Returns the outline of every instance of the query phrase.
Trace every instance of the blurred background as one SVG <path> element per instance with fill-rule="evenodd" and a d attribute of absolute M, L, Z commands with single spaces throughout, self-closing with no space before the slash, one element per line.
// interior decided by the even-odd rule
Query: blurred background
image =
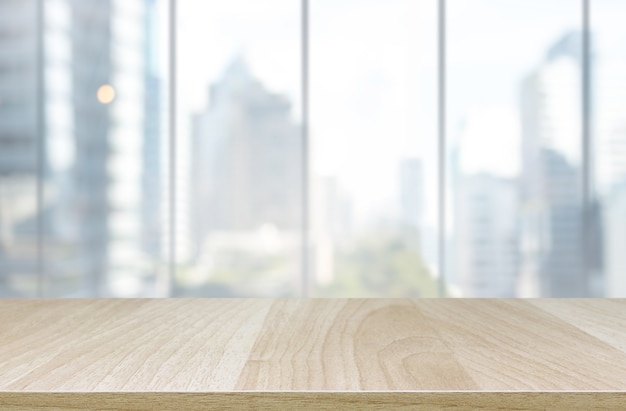
<path fill-rule="evenodd" d="M 626 48 L 626 2 L 615 0 L 447 0 L 442 28 L 438 0 L 0 0 L 0 297 L 298 297 L 626 297 Z M 438 125 L 440 74 L 445 76 L 445 140 Z M 440 51 L 445 51 L 445 67 L 438 65 Z"/>

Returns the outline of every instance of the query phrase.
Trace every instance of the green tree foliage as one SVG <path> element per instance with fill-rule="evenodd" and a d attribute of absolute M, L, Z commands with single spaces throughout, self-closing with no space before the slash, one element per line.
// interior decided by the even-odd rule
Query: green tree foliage
<path fill-rule="evenodd" d="M 399 232 L 384 231 L 372 233 L 362 237 L 350 248 L 338 251 L 335 257 L 335 277 L 333 283 L 327 287 L 318 289 L 318 294 L 322 296 L 343 297 L 436 297 L 438 293 L 437 281 L 431 274 L 423 262 L 417 247 L 417 242 L 409 235 Z"/>

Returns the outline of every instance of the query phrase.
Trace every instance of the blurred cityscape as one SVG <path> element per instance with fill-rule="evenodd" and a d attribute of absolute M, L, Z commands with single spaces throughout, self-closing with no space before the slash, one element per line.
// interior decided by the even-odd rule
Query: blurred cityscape
<path fill-rule="evenodd" d="M 298 296 L 302 287 L 302 260 L 306 252 L 309 295 L 320 297 L 426 297 L 447 296 L 480 297 L 625 297 L 626 285 L 626 203 L 626 52 L 592 53 L 592 203 L 584 206 L 582 190 L 581 120 L 582 32 L 570 29 L 546 44 L 541 61 L 515 85 L 519 105 L 513 110 L 480 107 L 463 113 L 462 126 L 452 130 L 446 155 L 449 229 L 440 234 L 432 208 L 439 208 L 429 186 L 438 178 L 427 155 L 408 153 L 395 160 L 392 180 L 383 183 L 394 188 L 386 207 L 361 218 L 356 211 L 359 198 L 341 175 L 322 172 L 311 166 L 308 181 L 304 181 L 303 161 L 309 157 L 297 101 L 290 94 L 274 90 L 254 69 L 245 52 L 235 51 L 221 65 L 221 73 L 210 81 L 203 109 L 182 112 L 190 127 L 177 136 L 176 165 L 170 164 L 167 69 L 162 61 L 167 45 L 162 35 L 163 9 L 160 0 L 0 0 L 0 297 Z M 499 156 L 493 123 L 519 140 L 519 169 L 506 174 L 474 165 L 482 159 Z M 446 247 L 445 290 L 439 290 L 438 247 L 440 235 Z M 318 136 L 314 117 L 308 135 L 313 145 Z M 389 137 L 381 131 L 373 142 L 383 147 Z M 309 223 L 305 226 L 305 189 L 308 194 Z M 175 208 L 174 227 L 169 226 L 172 204 Z M 174 278 L 169 277 L 173 248 Z M 426 133 L 421 139 L 436 139 L 436 134 Z M 353 158 L 342 159 L 348 169 Z M 376 171 L 376 161 L 367 166 Z"/>

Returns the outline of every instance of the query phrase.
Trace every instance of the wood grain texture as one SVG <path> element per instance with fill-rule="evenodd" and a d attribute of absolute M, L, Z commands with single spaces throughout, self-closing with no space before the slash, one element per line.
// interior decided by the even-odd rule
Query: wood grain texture
<path fill-rule="evenodd" d="M 92 299 L 88 300 L 0 300 L 0 409 L 292 409 L 296 407 L 312 409 L 382 409 L 392 407 L 411 409 L 449 408 L 454 409 L 626 409 L 626 300 L 548 300 L 434 299 L 430 300 L 374 299 L 325 300 L 315 299 L 207 299 L 117 300 Z"/>

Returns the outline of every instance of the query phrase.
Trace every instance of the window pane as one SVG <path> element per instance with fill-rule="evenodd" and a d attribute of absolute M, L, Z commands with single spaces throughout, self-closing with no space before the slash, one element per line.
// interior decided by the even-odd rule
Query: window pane
<path fill-rule="evenodd" d="M 36 296 L 38 288 L 37 241 L 39 218 L 37 212 L 38 139 L 37 98 L 37 37 L 36 2 L 32 0 L 17 2 L 0 2 L 0 297 Z"/>
<path fill-rule="evenodd" d="M 302 120 L 302 1 L 289 0 L 177 1 L 176 132 L 171 146 L 168 116 L 168 0 L 0 0 L 0 296 L 262 296 L 299 295 L 303 284 L 302 261 L 308 261 L 308 294 L 321 297 L 437 296 L 439 196 L 437 114 L 437 0 L 317 0 L 309 2 L 309 148 L 305 153 Z M 622 23 L 626 8 L 620 0 L 591 0 L 591 204 L 583 208 L 582 63 L 582 2 L 563 0 L 447 0 L 447 162 L 445 251 L 447 296 L 626 297 L 625 260 L 620 252 L 626 239 L 626 114 L 626 53 L 619 48 L 626 36 Z M 309 195 L 309 258 L 302 260 L 305 189 Z M 309 182 L 303 183 L 304 159 L 309 159 Z M 170 257 L 174 257 L 175 277 L 170 280 Z M 42 4 L 42 26 L 37 23 L 38 4 Z M 170 164 L 171 147 L 175 149 L 175 164 Z"/>
<path fill-rule="evenodd" d="M 44 31 L 45 159 L 43 216 L 45 223 L 44 266 L 45 270 L 45 293 L 49 296 L 155 296 L 159 275 L 164 272 L 161 227 L 161 183 L 165 170 L 162 158 L 164 148 L 162 112 L 164 84 L 158 54 L 162 49 L 160 30 L 163 24 L 164 2 L 137 0 L 45 0 L 44 5 Z"/>
<path fill-rule="evenodd" d="M 453 246 L 453 264 L 449 282 L 465 296 L 511 297 L 518 296 L 575 297 L 588 295 L 590 291 L 582 260 L 581 111 L 581 2 L 562 0 L 543 1 L 449 0 L 448 5 L 448 61 L 449 65 L 448 122 L 448 156 L 452 177 L 450 205 Z"/>
<path fill-rule="evenodd" d="M 317 0 L 310 2 L 310 89 L 311 185 L 313 294 L 317 296 L 367 297 L 436 296 L 437 227 L 436 50 L 436 1 L 388 0 Z"/>
<path fill-rule="evenodd" d="M 591 211 L 592 221 L 601 224 L 602 230 L 597 230 L 589 243 L 595 250 L 600 249 L 599 258 L 596 262 L 596 294 L 608 297 L 626 297 L 626 256 L 624 252 L 626 241 L 626 110 L 626 53 L 620 45 L 626 40 L 626 29 L 623 23 L 626 13 L 626 4 L 617 0 L 596 0 L 592 2 L 591 25 L 593 52 L 592 68 L 593 124 L 592 136 L 594 140 L 593 171 L 597 201 Z"/>
<path fill-rule="evenodd" d="M 300 113 L 301 63 L 301 17 L 300 2 L 291 0 L 261 0 L 207 1 L 179 0 L 178 5 L 178 93 L 176 189 L 176 294 L 211 296 L 264 296 L 295 295 L 300 288 L 300 264 L 302 205 L 302 135 Z"/>

